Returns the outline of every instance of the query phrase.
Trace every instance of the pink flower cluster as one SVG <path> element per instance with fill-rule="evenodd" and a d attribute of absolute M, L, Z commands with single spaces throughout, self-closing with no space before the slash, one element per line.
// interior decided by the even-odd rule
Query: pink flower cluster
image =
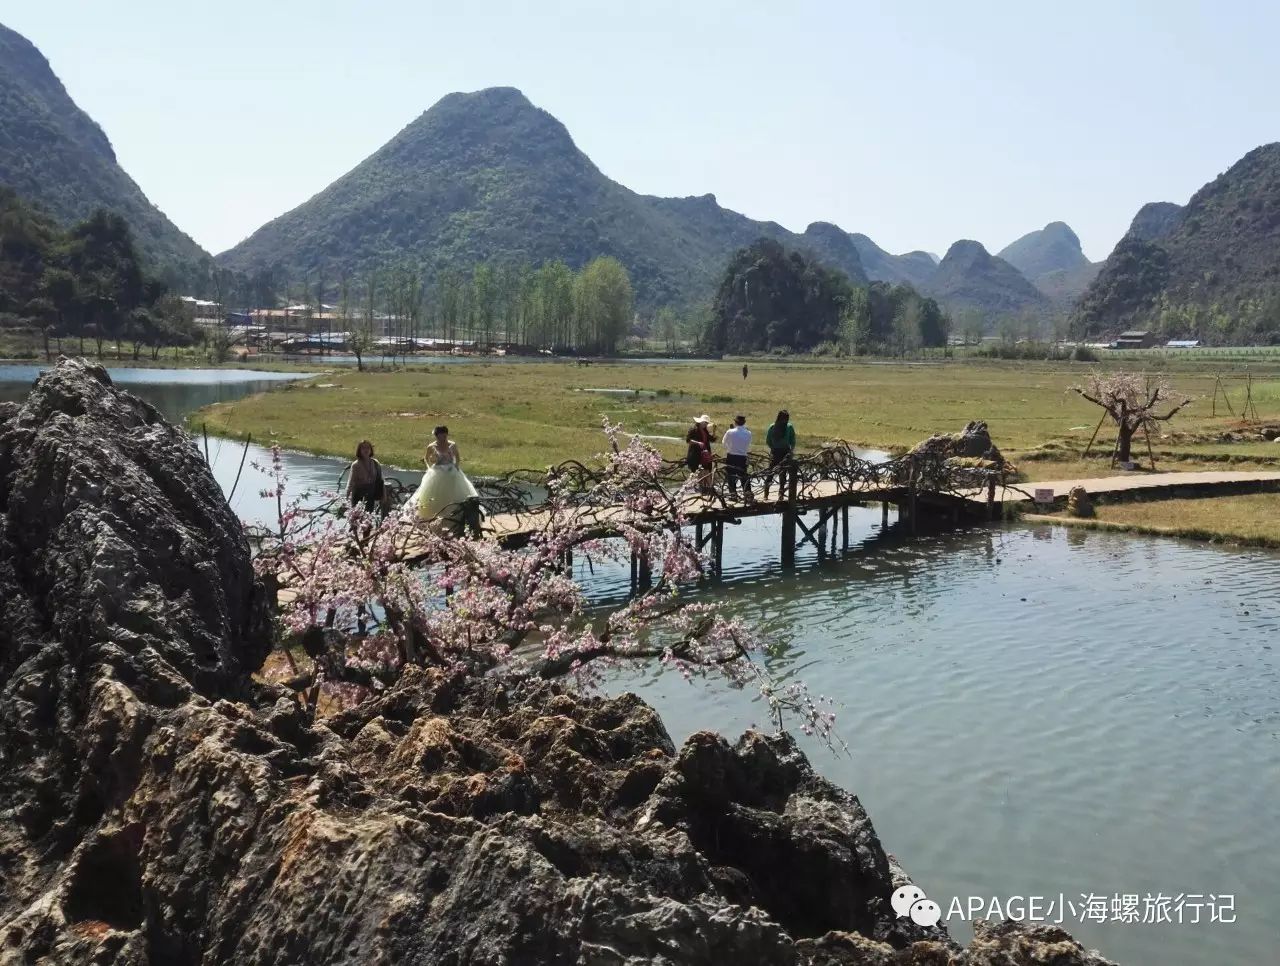
<path fill-rule="evenodd" d="M 707 563 L 683 530 L 692 484 L 672 489 L 662 483 L 662 454 L 605 419 L 604 431 L 610 446 L 586 484 L 547 478 L 543 524 L 523 548 L 508 548 L 491 538 L 464 539 L 407 511 L 377 519 L 356 505 L 342 516 L 284 501 L 286 479 L 277 451 L 273 451 L 270 494 L 278 499 L 278 524 L 254 561 L 259 573 L 284 587 L 279 619 L 287 635 L 300 635 L 318 626 L 333 629 L 324 639 L 342 642 L 316 683 L 337 707 L 346 707 L 392 680 L 405 663 L 432 665 L 470 675 L 502 673 L 574 678 L 582 686 L 599 687 L 621 666 L 655 662 L 691 680 L 715 674 L 732 686 L 757 688 L 779 728 L 787 714 L 796 714 L 804 731 L 836 743 L 828 704 L 796 683 L 778 684 L 761 661 L 767 645 L 754 631 L 710 601 L 688 599 L 681 589 L 701 578 Z M 566 564 L 571 555 L 591 567 L 608 560 L 644 559 L 654 578 L 653 585 L 607 613 L 593 606 Z"/>

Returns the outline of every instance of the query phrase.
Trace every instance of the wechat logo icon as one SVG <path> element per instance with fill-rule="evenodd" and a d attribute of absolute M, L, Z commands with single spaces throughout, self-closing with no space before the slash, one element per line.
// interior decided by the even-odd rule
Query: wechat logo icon
<path fill-rule="evenodd" d="M 889 899 L 898 918 L 909 917 L 916 924 L 925 927 L 936 926 L 941 917 L 940 907 L 926 896 L 924 891 L 913 885 L 909 884 L 896 890 Z"/>

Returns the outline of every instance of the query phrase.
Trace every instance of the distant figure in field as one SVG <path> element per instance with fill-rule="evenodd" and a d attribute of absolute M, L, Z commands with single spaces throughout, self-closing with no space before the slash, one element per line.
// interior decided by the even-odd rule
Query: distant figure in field
<path fill-rule="evenodd" d="M 738 494 L 738 483 L 742 485 L 742 496 L 745 502 L 753 503 L 754 499 L 747 472 L 749 450 L 753 433 L 746 427 L 746 417 L 740 414 L 735 417 L 733 426 L 724 434 L 726 477 L 731 496 L 736 498 Z"/>
<path fill-rule="evenodd" d="M 785 496 L 787 471 L 794 473 L 793 456 L 795 445 L 795 432 L 787 409 L 778 412 L 774 423 L 770 425 L 766 437 L 766 443 L 770 451 L 770 469 L 764 487 L 764 495 L 767 500 L 770 486 L 776 472 L 780 470 L 779 477 L 780 496 Z"/>
<path fill-rule="evenodd" d="M 462 471 L 458 446 L 449 438 L 447 426 L 437 426 L 434 431 L 434 439 L 427 449 L 424 460 L 428 467 L 414 496 L 412 504 L 421 520 L 442 519 L 456 529 L 461 529 L 468 502 L 478 499 L 478 493 L 471 482 Z"/>
<path fill-rule="evenodd" d="M 357 446 L 355 460 L 350 464 L 346 495 L 348 503 L 363 505 L 366 511 L 372 514 L 385 507 L 386 491 L 381 465 L 374 457 L 374 446 L 369 440 L 361 440 Z"/>
<path fill-rule="evenodd" d="M 704 492 L 709 492 L 711 487 L 711 473 L 714 459 L 711 445 L 717 438 L 708 414 L 703 414 L 696 419 L 686 436 L 687 447 L 686 464 L 691 473 L 696 474 L 700 489 Z"/>
<path fill-rule="evenodd" d="M 748 365 L 744 364 L 742 367 L 742 375 L 744 380 L 746 380 L 748 376 Z"/>

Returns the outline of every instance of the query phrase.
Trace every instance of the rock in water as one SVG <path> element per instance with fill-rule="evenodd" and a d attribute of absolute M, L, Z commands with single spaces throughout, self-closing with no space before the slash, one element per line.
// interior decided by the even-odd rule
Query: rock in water
<path fill-rule="evenodd" d="M 25 404 L 0 407 L 0 816 L 0 961 L 60 963 L 713 964 L 1103 964 L 1059 930 L 1006 924 L 979 928 L 970 950 L 894 914 L 888 896 L 906 879 L 885 854 L 859 801 L 817 776 L 789 738 L 747 733 L 735 745 L 701 732 L 676 751 L 655 712 L 634 696 L 587 698 L 544 683 L 494 680 L 468 683 L 415 667 L 378 698 L 321 723 L 311 723 L 286 692 L 251 679 L 269 644 L 261 590 L 252 576 L 246 541 L 193 444 L 147 405 L 115 389 L 101 367 L 65 361 L 40 379 Z"/>

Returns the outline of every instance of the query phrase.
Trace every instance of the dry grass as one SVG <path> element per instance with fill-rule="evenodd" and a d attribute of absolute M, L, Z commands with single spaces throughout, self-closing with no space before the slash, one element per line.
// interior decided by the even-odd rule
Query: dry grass
<path fill-rule="evenodd" d="M 374 440 L 381 458 L 400 466 L 418 466 L 433 425 L 447 423 L 469 468 L 479 473 L 543 467 L 567 458 L 588 458 L 601 450 L 600 418 L 605 415 L 642 434 L 682 438 L 691 418 L 706 410 L 723 430 L 737 411 L 746 414 L 762 445 L 764 428 L 780 407 L 791 410 L 802 449 L 835 437 L 878 448 L 904 448 L 935 432 L 958 430 L 970 419 L 986 419 L 999 446 L 1012 456 L 1049 443 L 1048 461 L 1019 463 L 1034 478 L 1061 477 L 1074 461 L 1097 423 L 1099 410 L 1069 391 L 1088 371 L 1081 365 L 959 361 L 929 364 L 842 364 L 750 363 L 750 378 L 743 382 L 740 362 L 668 365 L 543 363 L 436 365 L 395 372 L 335 372 L 235 402 L 214 405 L 192 419 L 222 434 L 274 438 L 287 447 L 347 457 L 362 436 Z M 1196 433 L 1228 428 L 1230 418 L 1210 419 L 1208 400 L 1214 385 L 1213 373 L 1180 372 L 1172 380 L 1177 388 L 1204 400 L 1177 417 L 1178 428 Z M 1205 444 L 1184 466 L 1224 455 L 1262 459 L 1280 457 L 1280 444 Z M 1280 420 L 1280 378 L 1254 379 L 1254 399 L 1262 417 Z M 1106 459 L 1087 464 L 1086 477 L 1106 473 Z M 681 442 L 660 443 L 669 456 L 682 454 Z M 592 394 L 588 389 L 626 389 L 626 395 Z"/>

